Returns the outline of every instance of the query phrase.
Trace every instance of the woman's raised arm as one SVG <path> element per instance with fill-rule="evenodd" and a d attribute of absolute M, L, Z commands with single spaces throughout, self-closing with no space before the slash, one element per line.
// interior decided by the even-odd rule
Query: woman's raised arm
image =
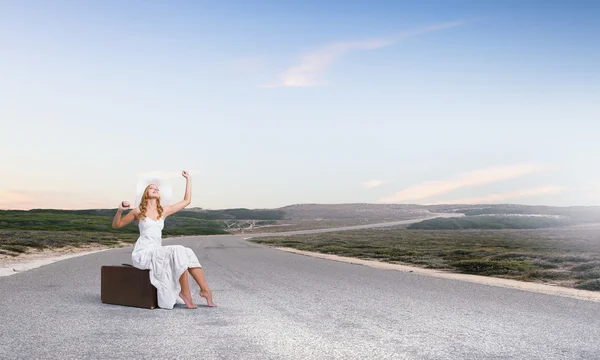
<path fill-rule="evenodd" d="M 115 229 L 123 227 L 127 225 L 133 221 L 135 217 L 135 215 L 137 208 L 131 211 L 123 217 L 121 216 L 124 210 L 129 209 L 131 205 L 127 201 L 123 201 L 119 206 L 118 210 L 113 219 L 112 226 Z"/>
<path fill-rule="evenodd" d="M 187 171 L 183 171 L 182 174 L 183 177 L 186 178 L 186 186 L 184 198 L 183 200 L 179 202 L 169 206 L 165 206 L 164 209 L 165 210 L 164 217 L 171 215 L 183 209 L 191 203 L 192 191 L 191 180 L 191 176 Z"/>

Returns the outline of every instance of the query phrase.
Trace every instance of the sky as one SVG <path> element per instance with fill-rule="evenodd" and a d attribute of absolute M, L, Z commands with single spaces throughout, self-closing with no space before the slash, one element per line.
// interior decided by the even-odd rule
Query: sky
<path fill-rule="evenodd" d="M 0 148 L 1 154 L 0 209 L 60 208 L 65 209 L 114 208 L 123 200 L 135 202 L 137 182 L 149 173 L 160 173 L 172 184 L 174 199 L 183 198 L 185 185 L 181 170 L 191 172 L 192 208 L 271 208 L 302 203 L 383 203 L 414 204 L 463 203 L 483 204 L 504 203 L 562 206 L 600 205 L 600 144 L 600 21 L 599 1 L 448 1 L 248 1 L 4 1 L 0 2 Z"/>

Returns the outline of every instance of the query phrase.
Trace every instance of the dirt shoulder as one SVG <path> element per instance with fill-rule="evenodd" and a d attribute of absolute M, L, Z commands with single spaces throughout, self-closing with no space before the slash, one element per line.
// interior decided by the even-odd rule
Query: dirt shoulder
<path fill-rule="evenodd" d="M 8 276 L 32 269 L 58 261 L 74 257 L 112 249 L 116 246 L 108 246 L 96 244 L 89 244 L 91 245 L 77 247 L 71 246 L 67 246 L 59 248 L 46 249 L 40 250 L 41 249 L 30 248 L 27 253 L 23 253 L 18 256 L 0 255 L 0 276 Z"/>
<path fill-rule="evenodd" d="M 292 253 L 324 259 L 354 264 L 358 264 L 375 268 L 409 272 L 442 278 L 471 282 L 493 286 L 497 286 L 521 290 L 568 297 L 591 301 L 600 302 L 600 293 L 589 291 L 544 284 L 507 279 L 483 276 L 464 274 L 460 274 L 442 270 L 429 269 L 397 264 L 392 264 L 374 260 L 366 260 L 329 254 L 320 253 L 280 247 L 273 247 L 276 249 Z"/>

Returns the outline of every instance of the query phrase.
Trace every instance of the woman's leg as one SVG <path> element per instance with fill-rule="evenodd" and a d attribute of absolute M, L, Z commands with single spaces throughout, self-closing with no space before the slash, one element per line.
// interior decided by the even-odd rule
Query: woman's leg
<path fill-rule="evenodd" d="M 200 296 L 207 299 L 208 306 L 217 306 L 213 303 L 211 290 L 209 288 L 204 275 L 202 268 L 198 267 L 189 268 L 189 272 L 199 285 L 200 289 Z"/>
<path fill-rule="evenodd" d="M 188 271 L 187 269 L 181 276 L 179 280 L 181 287 L 181 291 L 180 295 L 181 297 L 184 301 L 187 307 L 192 309 L 197 307 L 193 302 L 193 301 L 191 293 L 189 286 Z"/>

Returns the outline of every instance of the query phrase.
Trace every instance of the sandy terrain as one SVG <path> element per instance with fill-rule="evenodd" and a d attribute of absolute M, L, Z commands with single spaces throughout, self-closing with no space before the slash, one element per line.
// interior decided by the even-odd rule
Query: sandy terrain
<path fill-rule="evenodd" d="M 437 277 L 478 283 L 493 286 L 497 286 L 542 293 L 569 297 L 591 301 L 600 302 L 600 292 L 589 291 L 538 283 L 475 275 L 454 273 L 448 271 L 444 271 L 382 262 L 374 260 L 366 260 L 329 254 L 325 254 L 314 252 L 304 251 L 291 248 L 273 247 L 277 249 L 292 253 L 315 257 L 325 259 L 369 266 L 376 268 L 412 272 Z"/>
<path fill-rule="evenodd" d="M 95 252 L 108 250 L 115 247 L 110 247 L 97 244 L 93 244 L 83 247 L 75 247 L 69 246 L 61 248 L 40 250 L 31 248 L 28 252 L 15 257 L 0 254 L 0 276 L 7 276 L 62 260 L 78 256 L 90 254 Z"/>

